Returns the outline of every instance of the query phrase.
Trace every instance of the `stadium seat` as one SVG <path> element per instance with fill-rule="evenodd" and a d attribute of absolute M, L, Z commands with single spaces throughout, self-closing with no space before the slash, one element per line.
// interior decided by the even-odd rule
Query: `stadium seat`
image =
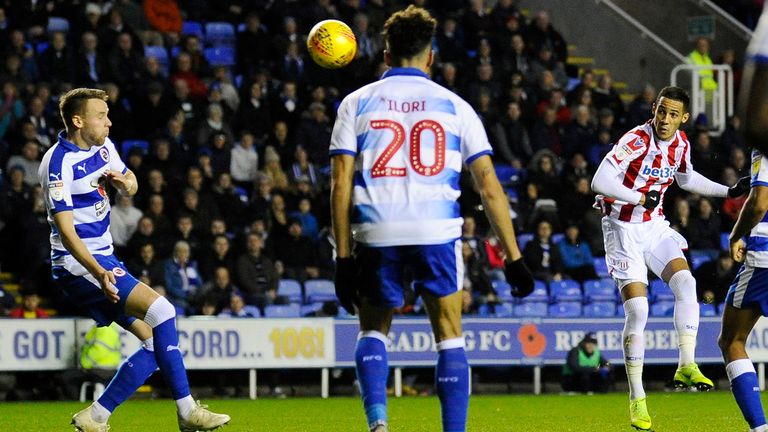
<path fill-rule="evenodd" d="M 657 317 L 670 317 L 673 315 L 674 307 L 674 302 L 668 301 L 657 301 L 651 306 L 650 311 L 650 316 Z"/>
<path fill-rule="evenodd" d="M 247 190 L 244 188 L 239 186 L 235 186 L 235 191 L 238 195 L 240 199 L 243 203 L 247 205 L 249 201 L 249 196 Z"/>
<path fill-rule="evenodd" d="M 551 239 L 554 244 L 558 244 L 560 242 L 565 238 L 565 234 L 563 233 L 556 233 L 552 234 L 552 239 Z"/>
<path fill-rule="evenodd" d="M 624 308 L 623 303 L 619 303 L 616 307 L 616 316 L 619 317 L 623 317 L 625 316 L 625 312 Z"/>
<path fill-rule="evenodd" d="M 580 317 L 582 314 L 582 306 L 580 302 L 568 301 L 564 302 L 561 302 L 549 305 L 548 313 L 549 317 L 564 318 Z"/>
<path fill-rule="evenodd" d="M 702 303 L 698 306 L 700 306 L 700 316 L 703 317 L 714 317 L 718 316 L 718 313 L 716 308 L 714 304 L 708 303 Z"/>
<path fill-rule="evenodd" d="M 69 30 L 69 22 L 66 18 L 60 17 L 52 17 L 54 16 L 48 18 L 47 29 L 48 34 L 55 32 L 62 32 L 67 33 Z"/>
<path fill-rule="evenodd" d="M 126 140 L 122 142 L 122 155 L 123 159 L 127 159 L 129 153 L 132 148 L 137 147 L 141 149 L 144 155 L 148 154 L 149 150 L 149 142 L 144 140 Z"/>
<path fill-rule="evenodd" d="M 184 35 L 194 35 L 198 37 L 202 43 L 205 41 L 205 37 L 202 24 L 192 21 L 183 21 L 182 25 L 181 34 Z"/>
<path fill-rule="evenodd" d="M 513 316 L 514 310 L 513 304 L 506 302 L 498 304 L 495 305 L 495 311 L 494 316 L 500 318 L 508 318 Z"/>
<path fill-rule="evenodd" d="M 552 281 L 549 286 L 551 298 L 554 302 L 569 301 L 576 301 L 581 302 L 583 298 L 581 288 L 578 282 L 573 280 L 563 280 L 559 281 Z"/>
<path fill-rule="evenodd" d="M 727 251 L 730 249 L 729 242 L 729 232 L 724 232 L 720 234 L 720 246 L 721 250 Z"/>
<path fill-rule="evenodd" d="M 522 251 L 525 247 L 526 244 L 534 238 L 534 234 L 530 233 L 525 233 L 517 235 L 517 240 L 519 248 Z"/>
<path fill-rule="evenodd" d="M 290 303 L 302 303 L 303 301 L 302 288 L 300 282 L 296 280 L 290 279 L 281 279 L 278 284 L 277 295 L 286 297 Z"/>
<path fill-rule="evenodd" d="M 478 306 L 477 314 L 482 317 L 487 317 L 491 316 L 491 312 L 489 304 L 485 303 L 487 304 L 482 304 Z"/>
<path fill-rule="evenodd" d="M 584 305 L 583 310 L 583 315 L 586 317 L 614 317 L 616 314 L 616 304 L 612 301 L 601 301 L 597 302 L 594 302 Z"/>
<path fill-rule="evenodd" d="M 290 304 L 286 305 L 267 305 L 264 309 L 264 318 L 295 318 L 301 316 L 301 310 L 300 305 L 296 304 Z"/>
<path fill-rule="evenodd" d="M 516 184 L 519 180 L 520 174 L 519 170 L 511 166 L 502 164 L 497 164 L 499 165 L 494 165 L 495 172 L 500 182 L 503 186 L 507 186 Z"/>
<path fill-rule="evenodd" d="M 675 298 L 674 294 L 669 286 L 663 281 L 659 279 L 651 280 L 648 287 L 649 293 L 648 295 L 649 301 L 670 301 L 674 302 Z"/>
<path fill-rule="evenodd" d="M 37 42 L 35 45 L 35 52 L 38 56 L 42 54 L 49 48 L 50 44 L 49 42 L 45 41 L 40 41 L 42 42 Z"/>
<path fill-rule="evenodd" d="M 549 302 L 549 297 L 545 283 L 537 280 L 534 285 L 534 289 L 531 294 L 521 299 L 521 302 L 527 303 L 528 302 Z"/>
<path fill-rule="evenodd" d="M 181 51 L 181 47 L 179 46 L 173 46 L 171 49 L 170 54 L 172 59 L 176 59 Z"/>
<path fill-rule="evenodd" d="M 235 49 L 232 47 L 218 46 L 204 49 L 204 55 L 206 59 L 211 66 L 231 66 L 235 64 Z"/>
<path fill-rule="evenodd" d="M 603 302 L 608 301 L 615 302 L 617 290 L 612 280 L 608 279 L 594 279 L 590 280 L 584 281 L 583 286 L 585 301 L 590 302 L 595 302 L 599 301 Z"/>
<path fill-rule="evenodd" d="M 712 255 L 710 251 L 698 250 L 690 250 L 691 266 L 692 270 L 696 270 L 700 266 L 705 263 L 710 261 L 713 259 Z"/>
<path fill-rule="evenodd" d="M 610 274 L 608 272 L 608 268 L 604 257 L 595 257 L 594 260 L 594 264 L 595 270 L 599 278 L 610 278 Z"/>
<path fill-rule="evenodd" d="M 514 298 L 511 293 L 511 286 L 506 281 L 498 280 L 492 280 L 492 286 L 496 293 L 498 298 L 503 301 L 514 301 Z"/>
<path fill-rule="evenodd" d="M 213 22 L 205 24 L 205 35 L 206 43 L 210 46 L 223 46 L 234 47 L 236 42 L 235 29 L 232 24 L 225 22 Z"/>
<path fill-rule="evenodd" d="M 313 314 L 322 309 L 324 303 L 320 302 L 315 302 L 317 303 L 313 303 L 300 306 L 300 313 L 302 317 L 308 316 Z"/>
<path fill-rule="evenodd" d="M 322 279 L 306 280 L 304 284 L 305 290 L 305 298 L 307 303 L 330 301 L 338 301 L 335 292 L 335 286 L 333 281 Z"/>
<path fill-rule="evenodd" d="M 540 302 L 532 302 L 522 303 L 515 305 L 514 304 L 513 313 L 515 317 L 547 317 L 547 303 L 538 301 Z"/>

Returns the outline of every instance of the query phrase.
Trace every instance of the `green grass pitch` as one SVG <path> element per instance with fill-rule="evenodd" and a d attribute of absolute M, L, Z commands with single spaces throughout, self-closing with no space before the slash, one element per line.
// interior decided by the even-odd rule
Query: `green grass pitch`
<path fill-rule="evenodd" d="M 585 431 L 633 431 L 628 424 L 628 403 L 626 394 L 615 393 L 607 395 L 577 396 L 545 395 L 475 396 L 471 398 L 468 431 L 473 432 L 496 431 L 543 432 Z M 359 398 L 334 397 L 329 399 L 305 398 L 242 400 L 207 400 L 213 410 L 230 414 L 234 420 L 221 432 L 262 431 L 280 432 L 297 431 L 367 431 Z M 729 392 L 717 391 L 706 393 L 650 393 L 648 399 L 655 432 L 709 431 L 744 431 L 749 430 Z M 0 403 L 0 431 L 74 431 L 69 424 L 71 415 L 86 405 L 72 402 L 23 402 L 19 403 Z M 114 432 L 144 431 L 177 431 L 174 403 L 169 400 L 138 400 L 128 402 L 115 413 L 110 422 Z M 407 397 L 389 400 L 391 432 L 432 432 L 440 430 L 438 401 L 436 397 Z"/>

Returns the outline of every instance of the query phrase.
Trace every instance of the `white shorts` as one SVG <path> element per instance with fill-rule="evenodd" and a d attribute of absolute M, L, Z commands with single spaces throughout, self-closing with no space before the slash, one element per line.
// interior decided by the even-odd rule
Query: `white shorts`
<path fill-rule="evenodd" d="M 609 273 L 613 279 L 617 281 L 620 288 L 631 282 L 639 282 L 648 285 L 647 273 L 649 269 L 659 277 L 668 263 L 677 258 L 684 258 L 683 250 L 688 250 L 688 243 L 683 236 L 669 226 L 669 222 L 665 219 L 657 218 L 647 222 L 637 223 L 624 222 L 605 216 L 602 220 L 602 229 L 606 254 L 605 258 Z"/>

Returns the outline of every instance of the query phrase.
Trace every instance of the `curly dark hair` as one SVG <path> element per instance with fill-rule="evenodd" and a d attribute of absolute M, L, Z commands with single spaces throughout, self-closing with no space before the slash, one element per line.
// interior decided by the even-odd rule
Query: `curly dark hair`
<path fill-rule="evenodd" d="M 427 10 L 411 5 L 406 8 L 406 9 L 396 12 L 389 17 L 385 23 L 382 33 L 385 39 L 388 51 L 395 60 L 412 58 L 423 51 L 427 46 L 431 45 L 432 39 L 434 35 L 436 26 L 436 21 Z"/>

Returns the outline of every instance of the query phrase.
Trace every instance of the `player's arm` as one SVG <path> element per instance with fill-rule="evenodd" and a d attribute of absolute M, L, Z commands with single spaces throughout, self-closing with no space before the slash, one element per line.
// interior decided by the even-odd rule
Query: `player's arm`
<path fill-rule="evenodd" d="M 115 278 L 111 271 L 105 269 L 98 263 L 77 234 L 75 230 L 72 211 L 61 211 L 53 214 L 53 219 L 60 236 L 63 245 L 72 255 L 99 283 L 104 293 L 111 301 L 116 302 L 119 300 L 117 293 L 112 287 L 116 282 Z"/>
<path fill-rule="evenodd" d="M 768 186 L 756 186 L 751 189 L 737 220 L 729 236 L 730 249 L 732 258 L 738 262 L 743 262 L 746 251 L 742 238 L 749 234 L 753 227 L 760 222 L 768 209 Z"/>
<path fill-rule="evenodd" d="M 335 288 L 337 297 L 344 308 L 351 314 L 355 314 L 354 305 L 358 304 L 357 285 L 357 269 L 352 254 L 352 241 L 350 215 L 352 204 L 353 179 L 355 163 L 355 157 L 350 154 L 341 153 L 331 156 L 331 208 L 332 226 L 337 254 L 335 280 Z"/>
<path fill-rule="evenodd" d="M 675 179 L 681 188 L 689 192 L 707 196 L 720 198 L 741 196 L 749 191 L 750 183 L 750 176 L 742 177 L 734 186 L 729 187 L 710 180 L 704 176 L 690 168 L 685 172 L 676 172 Z"/>
<path fill-rule="evenodd" d="M 505 273 L 508 281 L 513 287 L 513 294 L 520 297 L 524 297 L 532 292 L 534 284 L 533 277 L 524 263 L 521 252 L 517 243 L 515 233 L 510 214 L 510 210 L 507 196 L 500 184 L 492 164 L 490 156 L 483 155 L 476 158 L 471 162 L 470 169 L 482 201 L 485 213 L 495 234 L 500 240 L 506 255 Z"/>
<path fill-rule="evenodd" d="M 126 169 L 125 174 L 118 171 L 108 170 L 105 173 L 110 182 L 118 191 L 120 193 L 124 195 L 132 196 L 136 194 L 138 190 L 138 182 L 136 176 L 130 169 Z"/>
<path fill-rule="evenodd" d="M 602 195 L 632 204 L 645 205 L 645 194 L 629 188 L 623 185 L 623 181 L 624 173 L 609 160 L 609 156 L 606 156 L 601 162 L 592 180 L 591 185 L 592 190 Z"/>

